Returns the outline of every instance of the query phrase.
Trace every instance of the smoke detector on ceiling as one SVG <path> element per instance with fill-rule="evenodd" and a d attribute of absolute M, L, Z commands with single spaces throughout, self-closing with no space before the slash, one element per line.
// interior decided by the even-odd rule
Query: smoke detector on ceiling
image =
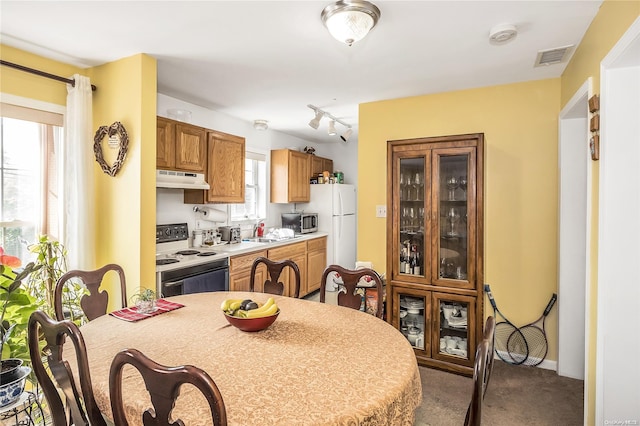
<path fill-rule="evenodd" d="M 261 119 L 257 119 L 255 120 L 254 121 L 254 129 L 261 131 L 267 130 L 268 128 L 268 121 L 266 120 Z"/>
<path fill-rule="evenodd" d="M 489 35 L 489 39 L 491 44 L 503 44 L 513 39 L 517 36 L 517 29 L 515 25 L 509 24 L 500 24 L 493 27 L 490 31 Z"/>

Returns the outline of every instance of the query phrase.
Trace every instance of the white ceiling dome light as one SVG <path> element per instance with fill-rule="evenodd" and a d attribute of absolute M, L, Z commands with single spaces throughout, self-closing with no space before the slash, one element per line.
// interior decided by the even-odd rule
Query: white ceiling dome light
<path fill-rule="evenodd" d="M 491 44 L 503 44 L 508 42 L 513 39 L 517 36 L 517 29 L 515 25 L 509 24 L 500 24 L 493 27 L 490 31 L 489 35 L 489 39 Z"/>
<path fill-rule="evenodd" d="M 321 18 L 323 23 L 334 38 L 350 46 L 354 43 L 364 38 L 377 23 L 380 17 L 380 10 L 373 4 L 367 1 L 361 0 L 340 0 L 335 3 L 325 7 L 321 14 Z"/>
<path fill-rule="evenodd" d="M 256 130 L 263 131 L 268 129 L 268 121 L 263 119 L 258 119 L 254 120 L 254 129 Z"/>

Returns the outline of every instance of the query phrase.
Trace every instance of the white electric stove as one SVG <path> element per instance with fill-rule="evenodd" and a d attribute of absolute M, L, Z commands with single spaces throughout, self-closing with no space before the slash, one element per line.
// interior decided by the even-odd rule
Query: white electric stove
<path fill-rule="evenodd" d="M 228 274 L 229 254 L 222 252 L 218 252 L 213 248 L 195 248 L 189 247 L 188 228 L 186 222 L 181 224 L 156 225 L 156 279 L 157 291 L 165 297 L 173 295 L 207 291 L 223 291 L 228 290 Z"/>

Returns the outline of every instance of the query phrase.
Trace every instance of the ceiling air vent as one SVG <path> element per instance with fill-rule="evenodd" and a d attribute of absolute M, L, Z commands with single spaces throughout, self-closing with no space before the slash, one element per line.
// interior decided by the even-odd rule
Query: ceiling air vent
<path fill-rule="evenodd" d="M 550 65 L 559 63 L 566 62 L 570 56 L 571 52 L 573 51 L 574 45 L 565 46 L 551 49 L 538 51 L 534 66 L 535 67 Z"/>

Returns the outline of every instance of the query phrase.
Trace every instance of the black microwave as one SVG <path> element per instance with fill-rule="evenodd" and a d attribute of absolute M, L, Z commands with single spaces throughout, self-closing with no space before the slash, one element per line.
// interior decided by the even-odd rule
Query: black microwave
<path fill-rule="evenodd" d="M 292 229 L 295 233 L 302 234 L 316 232 L 318 229 L 318 217 L 317 213 L 281 213 L 282 228 Z"/>

